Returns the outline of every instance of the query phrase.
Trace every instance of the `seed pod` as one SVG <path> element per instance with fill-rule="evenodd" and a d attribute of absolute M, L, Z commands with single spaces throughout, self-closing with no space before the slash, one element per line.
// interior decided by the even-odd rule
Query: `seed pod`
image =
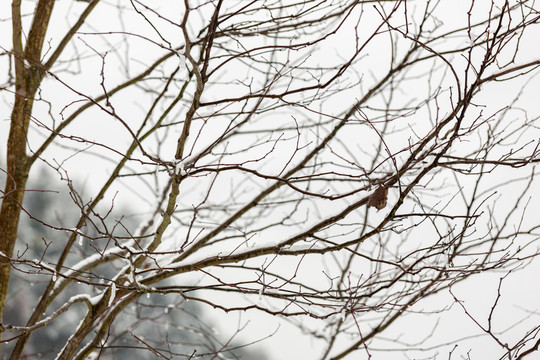
<path fill-rule="evenodd" d="M 367 204 L 368 207 L 374 207 L 378 210 L 382 209 L 386 206 L 387 202 L 388 188 L 383 185 L 380 185 L 373 193 L 369 198 Z"/>

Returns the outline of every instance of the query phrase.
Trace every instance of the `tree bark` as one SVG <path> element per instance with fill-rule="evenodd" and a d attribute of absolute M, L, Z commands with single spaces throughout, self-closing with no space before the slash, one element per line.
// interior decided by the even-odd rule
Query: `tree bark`
<path fill-rule="evenodd" d="M 24 51 L 22 45 L 21 0 L 14 0 L 12 4 L 13 58 L 15 69 L 15 97 L 11 117 L 10 131 L 7 143 L 6 179 L 0 212 L 0 250 L 3 254 L 0 258 L 0 322 L 1 322 L 8 289 L 10 270 L 10 260 L 12 256 L 18 233 L 18 226 L 25 188 L 30 169 L 29 159 L 26 153 L 26 144 L 35 93 L 39 87 L 44 71 L 40 59 L 46 32 L 54 4 L 54 0 L 40 0 L 37 4 L 33 20 Z"/>

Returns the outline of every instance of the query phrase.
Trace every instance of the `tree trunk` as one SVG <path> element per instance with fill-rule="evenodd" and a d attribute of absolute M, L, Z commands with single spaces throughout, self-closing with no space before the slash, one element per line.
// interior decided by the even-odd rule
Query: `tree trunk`
<path fill-rule="evenodd" d="M 41 64 L 41 55 L 45 36 L 55 0 L 40 0 L 36 7 L 33 20 L 24 50 L 22 44 L 21 0 L 13 0 L 12 4 L 13 58 L 15 70 L 15 98 L 11 116 L 10 131 L 7 144 L 7 169 L 6 180 L 0 213 L 0 250 L 3 254 L 0 258 L 0 322 L 1 322 L 9 284 L 10 262 L 17 237 L 18 226 L 25 188 L 31 164 L 26 153 L 26 147 L 27 137 L 35 93 L 39 87 L 44 70 Z"/>

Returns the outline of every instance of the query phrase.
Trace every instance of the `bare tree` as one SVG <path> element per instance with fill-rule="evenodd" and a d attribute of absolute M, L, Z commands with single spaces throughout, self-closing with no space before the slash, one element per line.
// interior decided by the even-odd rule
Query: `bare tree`
<path fill-rule="evenodd" d="M 429 1 L 278 1 L 98 1 L 11 1 L 11 41 L 3 40 L 3 100 L 11 109 L 10 129 L 2 134 L 7 144 L 0 222 L 0 314 L 10 302 L 27 305 L 28 313 L 22 324 L 2 322 L 2 341 L 12 360 L 30 354 L 29 338 L 68 323 L 71 334 L 47 354 L 61 359 L 112 358 L 119 347 L 163 358 L 234 358 L 233 339 L 250 327 L 235 322 L 230 338 L 217 340 L 202 319 L 197 332 L 207 348 L 170 336 L 169 327 L 188 329 L 185 316 L 168 316 L 168 309 L 179 309 L 189 300 L 205 305 L 207 313 L 261 315 L 291 322 L 320 345 L 319 359 L 370 358 L 386 352 L 392 356 L 460 358 L 481 346 L 503 359 L 521 359 L 539 350 L 538 310 L 507 289 L 533 281 L 528 271 L 538 266 L 537 165 L 540 160 L 537 95 L 540 58 L 536 50 L 540 12 L 535 1 L 473 1 L 468 3 Z M 39 163 L 56 174 L 57 183 L 36 188 L 26 186 L 32 169 Z M 40 239 L 21 239 L 20 217 L 46 226 L 50 231 Z M 20 296 L 13 277 L 29 282 L 40 281 L 40 296 Z M 26 204 L 38 195 L 48 212 L 38 214 Z M 54 197 L 69 195 L 71 206 L 58 211 Z M 151 325 L 155 336 L 141 337 L 136 331 Z M 469 302 L 471 297 L 480 301 L 480 313 Z M 460 331 L 447 331 L 452 324 L 459 324 Z M 538 297 L 531 284 L 528 295 Z"/>

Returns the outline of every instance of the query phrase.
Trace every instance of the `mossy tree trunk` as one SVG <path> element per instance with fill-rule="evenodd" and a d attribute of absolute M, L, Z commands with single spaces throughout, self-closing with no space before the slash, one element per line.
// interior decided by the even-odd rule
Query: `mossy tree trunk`
<path fill-rule="evenodd" d="M 28 130 L 32 112 L 34 97 L 39 86 L 45 70 L 41 63 L 41 55 L 44 41 L 55 0 L 40 0 L 37 4 L 31 28 L 23 47 L 23 32 L 21 18 L 21 0 L 13 0 L 12 5 L 12 15 L 13 49 L 12 56 L 15 69 L 15 97 L 12 110 L 10 130 L 7 145 L 7 171 L 0 213 L 0 250 L 3 254 L 0 258 L 0 321 L 2 315 L 9 285 L 10 261 L 17 238 L 19 221 L 25 189 L 31 165 L 30 159 L 26 151 Z"/>

